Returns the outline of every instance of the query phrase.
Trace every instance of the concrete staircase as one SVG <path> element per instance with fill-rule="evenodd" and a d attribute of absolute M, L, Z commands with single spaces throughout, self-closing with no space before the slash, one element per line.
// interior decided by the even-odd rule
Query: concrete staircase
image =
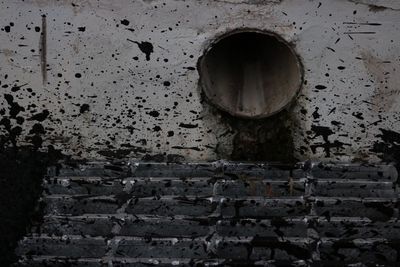
<path fill-rule="evenodd" d="M 368 266 L 373 263 L 398 266 L 400 259 L 400 226 L 398 210 L 397 173 L 394 167 L 389 165 L 343 165 L 321 164 L 309 162 L 299 164 L 294 167 L 264 164 L 236 163 L 219 161 L 211 163 L 91 163 L 72 168 L 65 166 L 59 170 L 52 168 L 44 181 L 44 218 L 41 224 L 33 227 L 32 232 L 21 241 L 17 250 L 20 260 L 16 266 L 353 266 Z"/>

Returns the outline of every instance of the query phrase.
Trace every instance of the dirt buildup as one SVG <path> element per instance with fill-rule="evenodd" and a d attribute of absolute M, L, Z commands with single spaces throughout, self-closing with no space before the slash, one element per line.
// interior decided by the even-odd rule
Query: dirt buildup
<path fill-rule="evenodd" d="M 236 118 L 224 113 L 223 114 L 224 119 L 230 126 L 236 134 L 233 141 L 233 149 L 229 160 L 240 161 L 266 161 L 293 164 L 297 162 L 297 160 L 294 156 L 294 145 L 292 132 L 293 122 L 290 110 L 285 110 L 269 118 L 253 120 Z"/>

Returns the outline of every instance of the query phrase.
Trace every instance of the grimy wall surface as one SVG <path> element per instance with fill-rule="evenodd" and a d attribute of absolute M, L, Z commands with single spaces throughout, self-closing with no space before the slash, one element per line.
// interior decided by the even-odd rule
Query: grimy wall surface
<path fill-rule="evenodd" d="M 66 154 L 93 159 L 124 157 L 136 158 L 163 153 L 180 155 L 189 160 L 239 159 L 262 160 L 286 159 L 292 157 L 297 160 L 314 159 L 347 161 L 354 160 L 373 161 L 395 159 L 398 155 L 400 124 L 400 2 L 395 0 L 319 0 L 167 0 L 163 1 L 141 0 L 2 0 L 0 5 L 0 87 L 1 141 L 20 146 L 30 145 L 45 150 L 50 145 Z M 199 84 L 198 60 L 216 37 L 232 30 L 248 28 L 275 32 L 288 42 L 298 54 L 304 69 L 304 81 L 297 100 L 280 115 L 264 120 L 239 120 L 220 112 L 206 101 Z M 274 153 L 284 155 L 280 157 L 267 156 Z"/>

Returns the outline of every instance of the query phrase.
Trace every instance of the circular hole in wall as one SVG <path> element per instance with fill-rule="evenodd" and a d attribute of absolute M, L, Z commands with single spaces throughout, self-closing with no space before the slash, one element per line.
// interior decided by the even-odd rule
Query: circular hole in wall
<path fill-rule="evenodd" d="M 289 44 L 279 36 L 273 33 L 254 30 L 241 30 L 229 33 L 216 40 L 207 50 L 199 62 L 200 80 L 203 91 L 209 100 L 216 106 L 234 116 L 249 118 L 262 118 L 270 116 L 280 111 L 295 98 L 302 84 L 302 67 L 298 57 Z"/>

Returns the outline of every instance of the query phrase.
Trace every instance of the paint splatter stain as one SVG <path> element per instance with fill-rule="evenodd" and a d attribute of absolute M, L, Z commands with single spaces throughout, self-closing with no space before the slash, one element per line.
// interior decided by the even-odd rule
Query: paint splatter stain
<path fill-rule="evenodd" d="M 146 60 L 149 61 L 150 61 L 150 54 L 154 52 L 154 48 L 152 44 L 152 43 L 144 41 L 145 42 L 139 42 L 128 39 L 127 40 L 134 43 L 138 45 L 139 49 L 146 55 Z"/>
<path fill-rule="evenodd" d="M 198 124 L 191 124 L 181 123 L 180 122 L 179 127 L 190 129 L 197 128 L 198 126 Z"/>
<path fill-rule="evenodd" d="M 150 116 L 155 117 L 159 117 L 160 113 L 158 111 L 152 110 L 154 111 L 150 111 L 149 114 Z"/>

